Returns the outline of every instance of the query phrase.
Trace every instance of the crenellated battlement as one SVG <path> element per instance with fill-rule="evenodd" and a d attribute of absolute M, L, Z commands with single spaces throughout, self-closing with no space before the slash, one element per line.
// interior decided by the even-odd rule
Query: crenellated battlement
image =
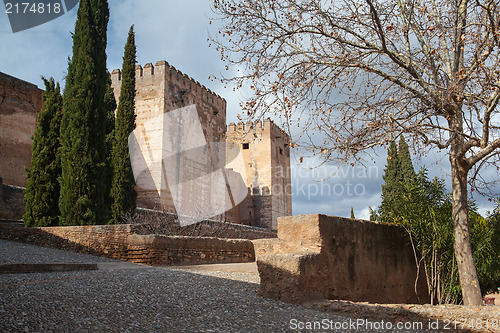
<path fill-rule="evenodd" d="M 234 134 L 244 134 L 252 131 L 255 133 L 262 133 L 266 129 L 271 129 L 271 126 L 275 124 L 269 119 L 267 119 L 263 122 L 260 120 L 254 121 L 256 122 L 248 121 L 245 123 L 241 121 L 236 124 L 232 122 L 226 127 L 226 131 L 228 136 Z"/>
<path fill-rule="evenodd" d="M 248 121 L 245 123 L 241 121 L 236 124 L 233 122 L 226 126 L 226 132 L 228 137 L 235 136 L 244 136 L 249 133 L 263 134 L 264 132 L 277 134 L 279 133 L 284 134 L 280 127 L 268 118 L 263 121 L 259 120 L 255 121 L 256 122 Z"/>
<path fill-rule="evenodd" d="M 158 62 L 154 65 L 150 63 L 145 64 L 143 68 L 141 65 L 136 65 L 136 80 L 137 84 L 141 84 L 141 81 L 147 81 L 153 79 L 164 79 L 168 81 L 176 83 L 179 86 L 196 95 L 201 95 L 203 100 L 216 105 L 225 107 L 226 103 L 225 99 L 215 93 L 194 79 L 177 69 L 166 61 L 164 60 Z M 121 79 L 122 74 L 120 69 L 114 69 L 111 74 L 111 80 L 115 83 L 122 80 Z"/>

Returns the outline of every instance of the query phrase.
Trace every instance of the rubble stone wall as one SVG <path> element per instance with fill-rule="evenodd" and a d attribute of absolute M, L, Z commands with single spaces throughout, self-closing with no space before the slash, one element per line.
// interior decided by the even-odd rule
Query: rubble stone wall
<path fill-rule="evenodd" d="M 162 265 L 224 262 L 239 262 L 254 261 L 253 245 L 251 241 L 242 239 L 227 239 L 204 237 L 169 236 L 159 235 L 136 235 L 136 230 L 140 226 L 125 224 L 120 225 L 73 226 L 63 227 L 51 227 L 37 228 L 38 230 L 82 246 L 89 249 L 94 253 L 98 253 L 107 256 L 139 263 Z"/>
<path fill-rule="evenodd" d="M 427 286 L 423 269 L 418 272 L 414 254 L 408 234 L 399 226 L 381 223 L 337 217 L 315 214 L 278 218 L 278 239 L 254 241 L 258 267 L 261 279 L 260 292 L 263 296 L 298 303 L 313 299 L 328 299 L 373 302 L 374 303 L 421 303 L 427 300 Z"/>

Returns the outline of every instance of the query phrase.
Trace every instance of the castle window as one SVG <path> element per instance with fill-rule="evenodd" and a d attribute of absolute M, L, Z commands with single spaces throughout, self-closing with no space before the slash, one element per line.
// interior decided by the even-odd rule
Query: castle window
<path fill-rule="evenodd" d="M 280 155 L 284 154 L 283 153 L 283 149 L 281 148 L 279 148 Z"/>
<path fill-rule="evenodd" d="M 249 149 L 249 143 L 243 143 L 242 145 L 242 149 L 246 150 Z"/>

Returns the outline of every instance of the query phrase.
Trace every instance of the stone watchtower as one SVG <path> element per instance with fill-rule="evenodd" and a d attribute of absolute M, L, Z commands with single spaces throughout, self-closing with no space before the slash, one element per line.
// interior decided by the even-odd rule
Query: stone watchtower
<path fill-rule="evenodd" d="M 263 122 L 259 121 L 255 123 L 249 122 L 245 124 L 241 122 L 237 124 L 232 123 L 228 125 L 226 141 L 228 145 L 235 144 L 239 146 L 243 157 L 243 162 L 236 160 L 227 162 L 227 167 L 246 176 L 243 180 L 250 190 L 250 197 L 239 205 L 239 212 L 242 222 L 249 220 L 252 225 L 277 229 L 277 217 L 292 215 L 290 157 L 289 136 L 269 119 Z"/>
<path fill-rule="evenodd" d="M 162 126 L 162 117 L 169 112 L 191 106 L 196 107 L 197 119 L 201 125 L 209 151 L 214 143 L 225 141 L 226 101 L 196 81 L 176 69 L 165 61 L 159 61 L 153 66 L 150 62 L 143 67 L 136 65 L 136 96 L 135 100 L 136 112 L 136 129 L 134 133 L 143 134 L 138 143 L 143 154 L 142 159 L 143 169 L 147 171 L 140 176 L 137 182 L 138 197 L 137 202 L 138 206 L 148 208 L 176 212 L 165 172 L 165 166 L 162 162 L 165 146 L 171 141 L 166 130 Z M 121 72 L 118 68 L 110 74 L 117 104 L 119 100 L 121 85 Z M 212 164 L 212 172 L 221 163 L 215 160 Z M 196 168 L 191 162 L 190 166 Z"/>

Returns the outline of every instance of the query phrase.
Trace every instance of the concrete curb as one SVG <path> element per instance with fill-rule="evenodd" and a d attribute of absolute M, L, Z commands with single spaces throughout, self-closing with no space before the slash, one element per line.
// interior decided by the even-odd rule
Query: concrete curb
<path fill-rule="evenodd" d="M 98 264 L 89 264 L 67 263 L 59 263 L 55 264 L 54 263 L 50 264 L 0 264 L 0 274 L 25 273 L 32 273 L 55 272 L 81 271 L 84 270 L 98 270 Z"/>

